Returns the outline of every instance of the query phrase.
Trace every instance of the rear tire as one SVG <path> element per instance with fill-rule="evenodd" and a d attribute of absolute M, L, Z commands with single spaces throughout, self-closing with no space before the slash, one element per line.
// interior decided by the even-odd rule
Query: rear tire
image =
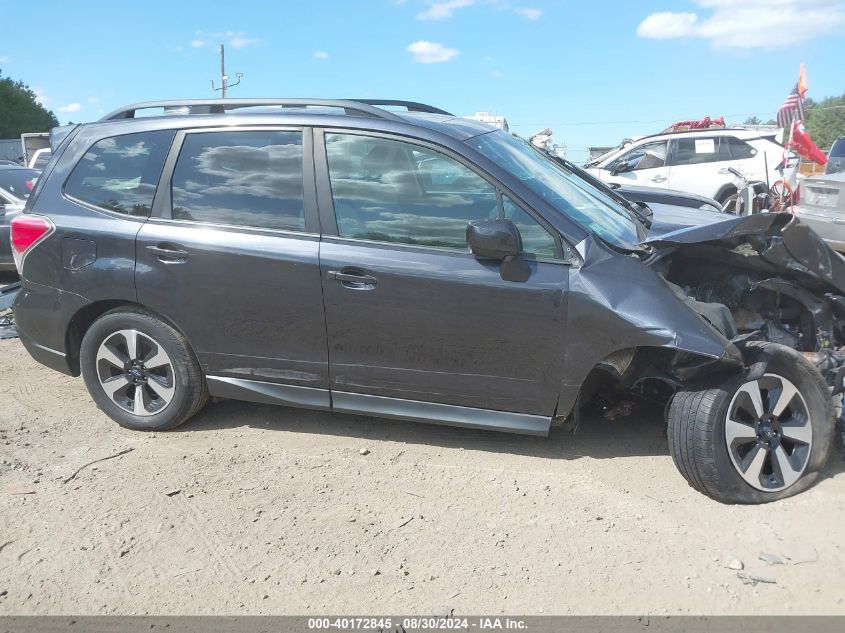
<path fill-rule="evenodd" d="M 156 431 L 172 429 L 188 420 L 206 404 L 209 398 L 206 383 L 198 362 L 185 337 L 154 314 L 140 308 L 119 308 L 106 313 L 91 325 L 83 337 L 80 352 L 81 372 L 88 390 L 98 407 L 121 426 L 135 430 Z"/>
<path fill-rule="evenodd" d="M 829 388 L 815 367 L 801 353 L 782 345 L 767 343 L 749 343 L 746 348 L 747 366 L 760 378 L 748 380 L 748 371 L 715 388 L 679 391 L 673 397 L 667 409 L 669 448 L 675 465 L 692 487 L 715 500 L 725 503 L 757 504 L 778 500 L 804 491 L 815 483 L 828 458 L 834 437 L 834 415 Z"/>

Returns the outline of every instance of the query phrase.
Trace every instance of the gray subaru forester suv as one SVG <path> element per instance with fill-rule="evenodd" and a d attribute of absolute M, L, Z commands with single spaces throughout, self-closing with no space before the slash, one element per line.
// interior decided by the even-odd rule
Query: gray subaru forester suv
<path fill-rule="evenodd" d="M 618 394 L 666 403 L 670 452 L 683 476 L 699 491 L 723 502 L 756 503 L 779 499 L 810 487 L 829 455 L 842 388 L 845 335 L 845 261 L 796 219 L 782 213 L 737 217 L 679 208 L 664 222 L 642 204 L 628 203 L 584 174 L 509 133 L 420 104 L 398 101 L 266 99 L 151 102 L 124 107 L 101 120 L 65 130 L 22 215 L 12 222 L 12 245 L 23 283 L 14 311 L 21 340 L 34 358 L 57 371 L 83 378 L 95 403 L 118 424 L 137 430 L 168 430 L 186 421 L 214 397 L 542 435 L 555 423 L 575 423 L 585 402 Z"/>

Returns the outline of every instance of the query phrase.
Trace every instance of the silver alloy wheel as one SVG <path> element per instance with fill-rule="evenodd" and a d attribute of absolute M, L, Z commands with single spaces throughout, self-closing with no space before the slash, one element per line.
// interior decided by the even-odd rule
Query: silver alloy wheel
<path fill-rule="evenodd" d="M 739 387 L 729 404 L 725 426 L 725 438 L 730 458 L 737 471 L 750 486 L 765 492 L 775 492 L 786 489 L 797 481 L 804 472 L 808 464 L 812 443 L 812 427 L 808 408 L 803 396 L 791 381 L 779 375 L 767 373 L 758 380 L 750 381 Z"/>
<path fill-rule="evenodd" d="M 146 334 L 136 330 L 119 330 L 108 336 L 99 346 L 96 357 L 96 371 L 100 384 L 107 396 L 127 412 L 140 416 L 151 416 L 164 410 L 172 400 L 175 392 L 175 376 L 171 359 L 160 344 Z"/>

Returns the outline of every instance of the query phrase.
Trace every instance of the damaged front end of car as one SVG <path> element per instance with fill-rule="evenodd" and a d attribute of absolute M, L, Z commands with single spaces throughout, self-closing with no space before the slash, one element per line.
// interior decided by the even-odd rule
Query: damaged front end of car
<path fill-rule="evenodd" d="M 845 259 L 834 251 L 811 229 L 788 214 L 759 214 L 674 232 L 651 238 L 648 243 L 656 250 L 646 263 L 664 277 L 692 308 L 735 345 L 741 346 L 752 339 L 784 345 L 803 353 L 818 369 L 836 396 L 842 393 L 845 361 Z"/>
<path fill-rule="evenodd" d="M 831 249 L 813 231 L 788 214 L 763 214 L 735 218 L 651 236 L 645 243 L 650 252 L 640 258 L 646 266 L 625 266 L 624 272 L 585 251 L 585 264 L 574 278 L 570 293 L 570 339 L 580 339 L 598 327 L 608 328 L 603 358 L 585 375 L 575 403 L 566 406 L 579 376 L 564 386 L 557 419 L 576 419 L 579 406 L 598 394 L 605 401 L 633 396 L 663 403 L 678 389 L 693 384 L 717 384 L 748 370 L 742 353 L 750 341 L 777 343 L 801 352 L 826 380 L 840 417 L 845 369 L 845 259 Z M 643 268 L 662 278 L 664 288 L 659 291 Z M 676 300 L 690 309 L 684 310 L 667 298 L 666 287 Z M 596 311 L 596 302 L 611 310 Z"/>

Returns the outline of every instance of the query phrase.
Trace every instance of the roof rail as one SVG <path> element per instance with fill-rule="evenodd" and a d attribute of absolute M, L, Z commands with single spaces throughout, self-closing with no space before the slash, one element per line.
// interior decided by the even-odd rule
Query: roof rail
<path fill-rule="evenodd" d="M 349 101 L 375 106 L 396 106 L 405 107 L 410 112 L 417 112 L 439 114 L 449 116 L 454 116 L 453 114 L 439 108 L 418 102 L 400 100 L 380 99 L 349 99 Z"/>
<path fill-rule="evenodd" d="M 152 101 L 135 103 L 122 107 L 103 116 L 100 121 L 127 119 L 134 119 L 138 110 L 162 108 L 166 111 L 186 109 L 188 114 L 220 114 L 241 108 L 268 106 L 277 106 L 293 108 L 314 106 L 323 107 L 332 107 L 343 109 L 346 114 L 357 115 L 396 121 L 400 119 L 396 114 L 375 106 L 382 105 L 404 106 L 409 111 L 449 114 L 442 110 L 423 104 L 408 101 L 367 99 L 360 100 L 308 99 L 287 98 L 277 99 L 252 98 L 230 99 L 200 99 Z"/>

